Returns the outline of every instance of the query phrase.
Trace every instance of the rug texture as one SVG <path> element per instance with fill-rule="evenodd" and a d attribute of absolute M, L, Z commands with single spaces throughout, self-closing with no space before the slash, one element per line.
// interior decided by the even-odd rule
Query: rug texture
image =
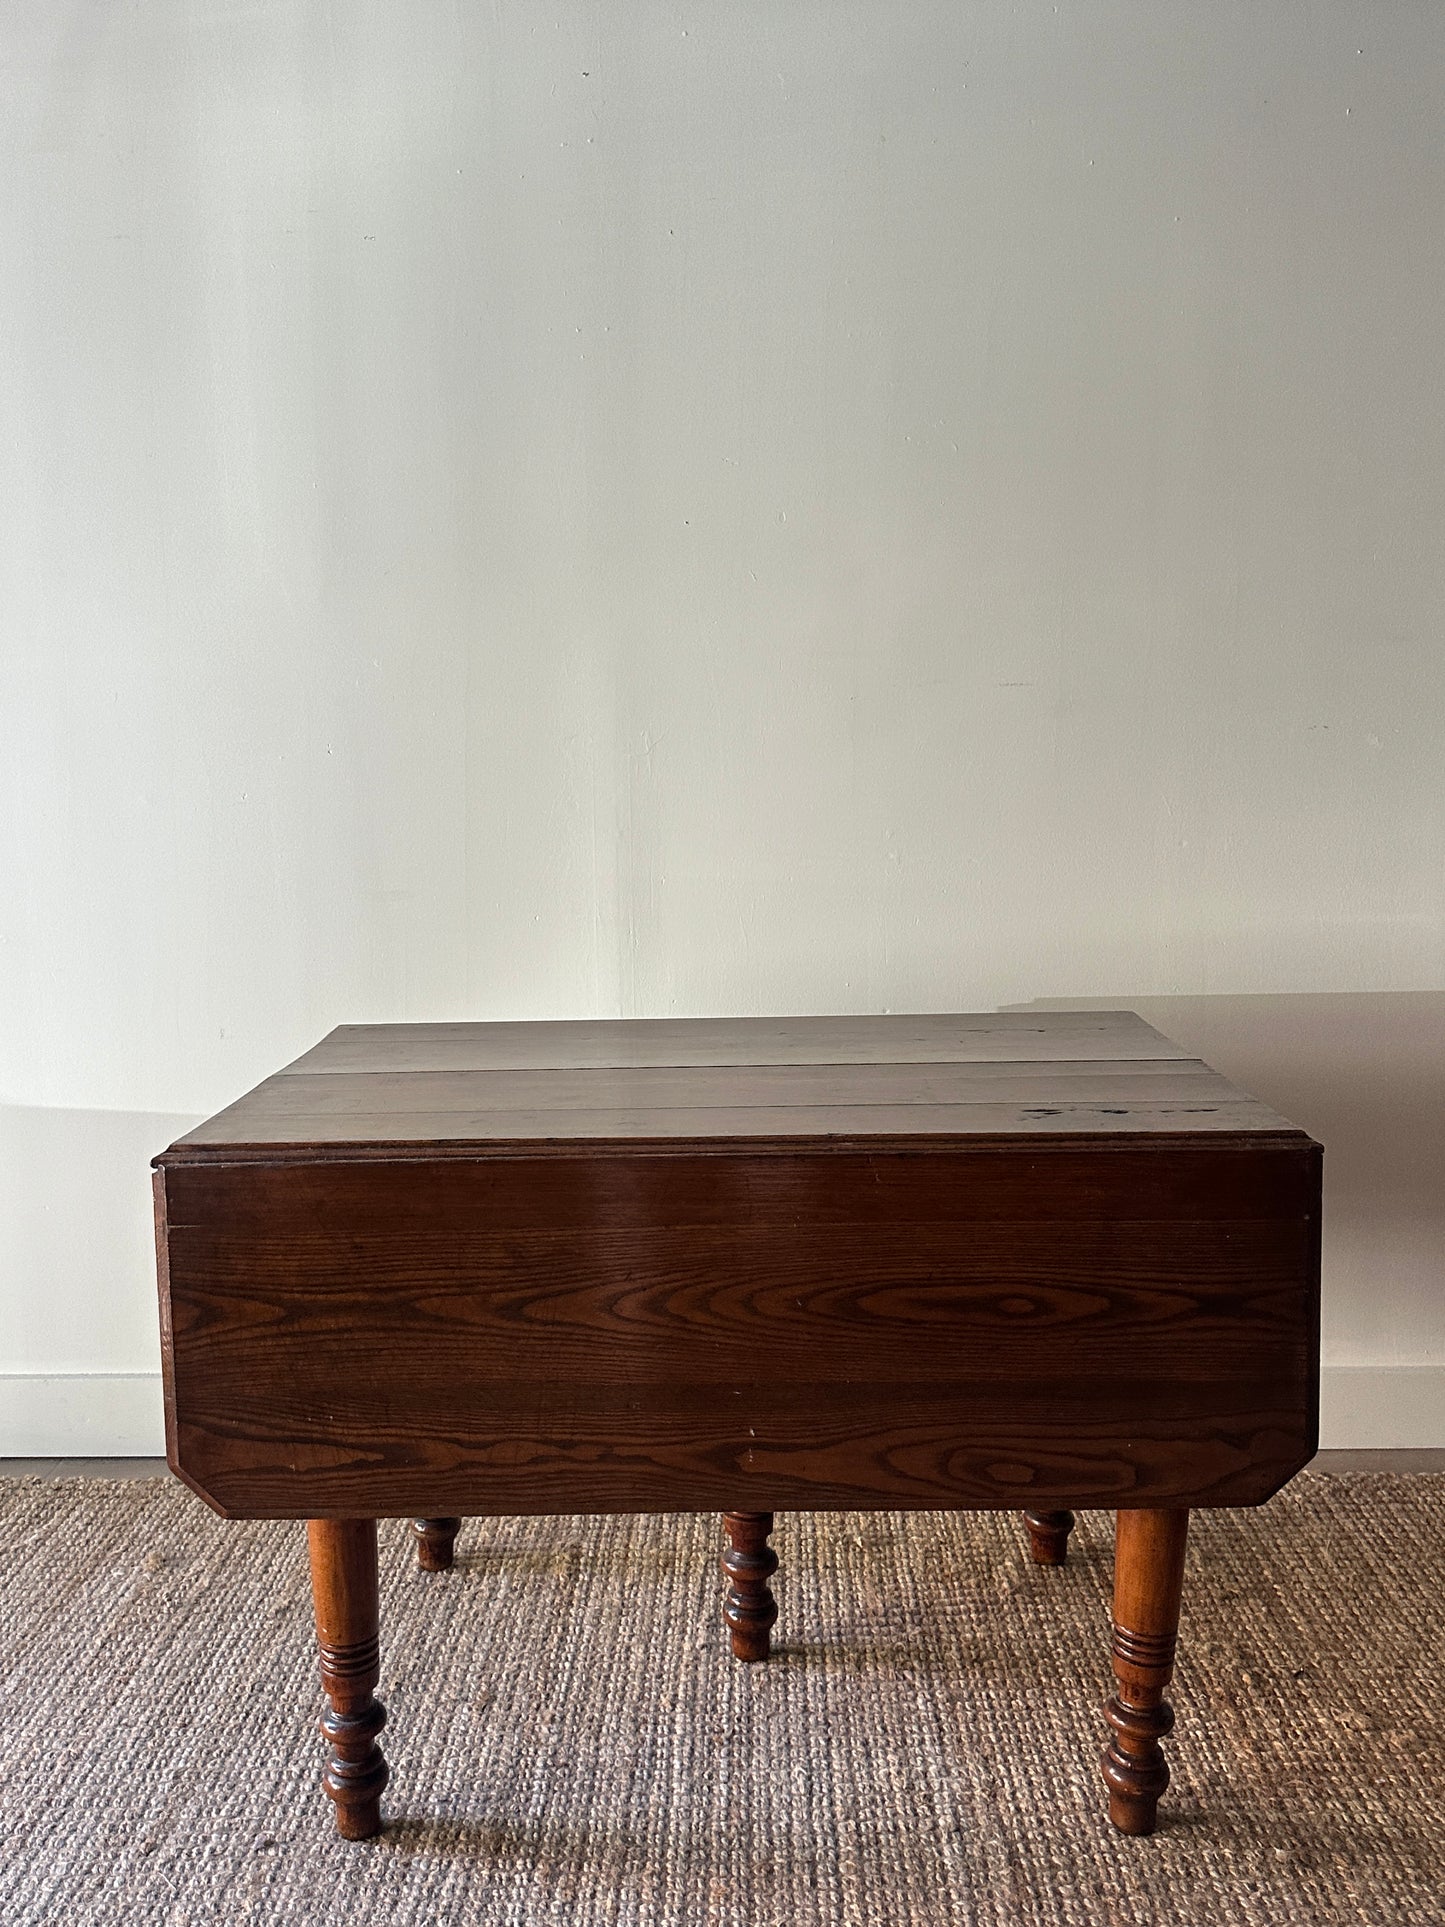
<path fill-rule="evenodd" d="M 1445 1477 L 1303 1477 L 1263 1510 L 1196 1514 L 1189 1555 L 1166 1824 L 1152 1840 L 1123 1840 L 1107 1826 L 1099 1777 L 1112 1521 L 1083 1514 L 1065 1570 L 1035 1569 L 1011 1515 L 787 1515 L 778 1521 L 778 1656 L 765 1667 L 732 1662 L 718 1613 L 715 1518 L 468 1520 L 453 1574 L 421 1575 L 403 1523 L 382 1525 L 383 1678 L 392 1778 L 385 1835 L 358 1847 L 337 1840 L 318 1782 L 320 1747 L 303 1527 L 221 1522 L 176 1483 L 0 1482 L 0 1921 L 18 1923 L 342 1923 L 706 1927 L 973 1927 L 1440 1927 L 1445 1920 Z"/>

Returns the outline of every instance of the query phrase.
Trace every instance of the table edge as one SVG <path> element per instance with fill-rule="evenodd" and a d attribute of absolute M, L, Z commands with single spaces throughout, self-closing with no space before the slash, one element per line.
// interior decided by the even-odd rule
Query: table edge
<path fill-rule="evenodd" d="M 298 1143 L 265 1142 L 170 1146 L 150 1161 L 160 1171 L 198 1166 L 467 1161 L 476 1162 L 558 1159 L 727 1157 L 932 1156 L 968 1153 L 1038 1155 L 1053 1149 L 1083 1150 L 1103 1154 L 1126 1154 L 1147 1146 L 1169 1150 L 1276 1150 L 1323 1151 L 1323 1146 L 1302 1129 L 1269 1127 L 1251 1131 L 1056 1131 L 1033 1133 L 868 1134 L 688 1137 L 577 1137 L 502 1139 L 404 1140 Z"/>

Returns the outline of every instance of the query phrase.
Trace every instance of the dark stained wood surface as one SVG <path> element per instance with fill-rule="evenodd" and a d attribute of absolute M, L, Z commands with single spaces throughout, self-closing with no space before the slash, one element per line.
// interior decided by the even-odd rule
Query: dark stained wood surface
<path fill-rule="evenodd" d="M 1285 1121 L 1129 1013 L 1047 1013 L 988 1018 L 924 1017 L 833 1019 L 615 1021 L 575 1025 L 382 1026 L 339 1029 L 301 1059 L 180 1140 L 174 1157 L 191 1152 L 397 1145 L 531 1145 L 583 1140 L 653 1141 L 804 1138 L 866 1143 L 909 1137 L 1250 1133 L 1291 1133 Z"/>
<path fill-rule="evenodd" d="M 723 1519 L 725 1548 L 720 1561 L 724 1580 L 724 1616 L 734 1657 L 750 1664 L 766 1660 L 770 1655 L 771 1630 L 778 1617 L 778 1605 L 768 1583 L 778 1568 L 778 1556 L 767 1543 L 774 1526 L 773 1514 L 727 1512 Z"/>
<path fill-rule="evenodd" d="M 380 1800 L 390 1774 L 377 1741 L 387 1716 L 374 1691 L 379 1679 L 379 1594 L 376 1520 L 310 1520 L 308 1539 L 321 1678 L 326 1701 L 320 1724 L 329 1749 L 322 1785 L 335 1804 L 338 1830 L 345 1839 L 358 1840 L 372 1837 L 381 1830 Z"/>
<path fill-rule="evenodd" d="M 1163 1696 L 1171 1679 L 1175 1657 L 1189 1516 L 1185 1509 L 1121 1509 L 1117 1520 L 1111 1656 L 1117 1687 L 1104 1712 L 1113 1734 L 1101 1760 L 1113 1825 L 1124 1834 L 1141 1837 L 1155 1831 L 1158 1803 L 1170 1780 L 1169 1768 L 1159 1742 L 1173 1730 L 1173 1709 Z"/>
<path fill-rule="evenodd" d="M 462 1516 L 513 1511 L 697 1509 L 755 1513 L 824 1506 L 1172 1506 L 1259 1503 L 1313 1453 L 1318 1349 L 1319 1147 L 1125 1013 L 922 1018 L 346 1029 L 161 1157 L 157 1176 L 171 1463 L 219 1509 L 244 1516 Z M 600 1130 L 588 1094 L 623 1083 L 636 1101 Z M 433 1141 L 409 1108 L 408 1086 L 425 1100 Z"/>
<path fill-rule="evenodd" d="M 1069 1536 L 1076 1522 L 1073 1513 L 1067 1510 L 1039 1511 L 1027 1510 L 1024 1516 L 1030 1542 L 1030 1555 L 1035 1564 L 1051 1567 L 1061 1566 L 1067 1563 L 1067 1550 Z"/>
<path fill-rule="evenodd" d="M 416 1518 L 412 1523 L 413 1535 L 417 1548 L 419 1566 L 423 1571 L 438 1572 L 450 1570 L 454 1563 L 455 1540 L 463 1522 L 459 1517 Z"/>
<path fill-rule="evenodd" d="M 280 1074 L 299 1075 L 339 1071 L 382 1072 L 825 1064 L 1074 1061 L 1105 1059 L 1188 1059 L 1189 1054 L 1129 1011 L 745 1018 L 611 1019 L 527 1022 L 389 1024 L 339 1027 Z"/>
<path fill-rule="evenodd" d="M 211 1126 L 208 1139 L 180 1139 L 169 1161 L 178 1162 L 191 1150 L 313 1155 L 333 1145 L 343 1155 L 358 1147 L 376 1153 L 418 1148 L 435 1157 L 486 1147 L 502 1152 L 541 1150 L 553 1142 L 568 1147 L 580 1140 L 650 1144 L 740 1139 L 757 1146 L 791 1140 L 832 1139 L 852 1148 L 888 1149 L 889 1141 L 909 1137 L 936 1144 L 966 1137 L 1009 1138 L 1051 1136 L 1067 1132 L 1082 1136 L 1240 1134 L 1283 1130 L 1259 1105 L 1157 1103 L 1122 1100 L 1112 1104 L 996 1104 L 752 1109 L 483 1111 L 332 1115 L 313 1113 L 261 1121 L 222 1114 Z"/>

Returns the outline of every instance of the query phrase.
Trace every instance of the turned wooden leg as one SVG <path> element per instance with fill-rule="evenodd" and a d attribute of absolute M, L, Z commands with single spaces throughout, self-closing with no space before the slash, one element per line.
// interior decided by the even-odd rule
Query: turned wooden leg
<path fill-rule="evenodd" d="M 425 1571 L 436 1572 L 450 1570 L 453 1565 L 455 1539 L 462 1523 L 461 1518 L 441 1517 L 437 1518 L 419 1518 L 412 1521 L 412 1531 L 416 1542 L 419 1566 Z"/>
<path fill-rule="evenodd" d="M 766 1542 L 774 1524 L 772 1512 L 747 1513 L 729 1512 L 722 1516 L 727 1542 L 721 1561 L 725 1581 L 723 1614 L 730 1630 L 732 1652 L 737 1659 L 750 1662 L 767 1660 L 770 1648 L 770 1630 L 779 1612 L 768 1582 L 778 1566 L 778 1558 Z"/>
<path fill-rule="evenodd" d="M 361 1841 L 381 1830 L 380 1797 L 388 1779 L 388 1767 L 376 1742 L 387 1715 L 373 1693 L 379 1676 L 377 1527 L 375 1520 L 310 1520 L 307 1528 L 322 1683 L 328 1703 L 319 1724 L 331 1751 L 322 1777 L 325 1791 L 335 1803 L 337 1827 L 344 1838 Z"/>
<path fill-rule="evenodd" d="M 1189 1514 L 1187 1509 L 1121 1510 L 1117 1516 L 1112 1642 L 1112 1664 L 1118 1688 L 1104 1712 L 1114 1736 L 1104 1752 L 1102 1766 L 1109 1793 L 1109 1815 L 1116 1828 L 1128 1835 L 1148 1835 L 1155 1830 L 1158 1801 L 1169 1783 L 1169 1770 L 1159 1742 L 1173 1728 L 1173 1709 L 1163 1697 L 1173 1670 Z"/>
<path fill-rule="evenodd" d="M 1029 1534 L 1031 1555 L 1034 1562 L 1043 1566 L 1063 1566 L 1067 1559 L 1068 1537 L 1075 1523 L 1075 1514 L 1066 1510 L 1049 1511 L 1026 1511 L 1024 1516 Z"/>

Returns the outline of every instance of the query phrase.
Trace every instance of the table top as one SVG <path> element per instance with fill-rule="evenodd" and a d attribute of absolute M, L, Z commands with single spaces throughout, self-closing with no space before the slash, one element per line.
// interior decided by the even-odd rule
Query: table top
<path fill-rule="evenodd" d="M 158 1162 L 337 1157 L 413 1148 L 437 1157 L 730 1140 L 739 1148 L 817 1140 L 833 1146 L 899 1148 L 991 1139 L 1246 1138 L 1253 1142 L 1308 1142 L 1306 1135 L 1128 1011 L 433 1023 L 345 1026 L 180 1140 Z"/>
<path fill-rule="evenodd" d="M 465 1516 L 503 1512 L 826 1506 L 1254 1504 L 1269 1496 L 1313 1451 L 1318 1353 L 1319 1151 L 1308 1138 L 1127 1011 L 344 1027 L 158 1159 L 157 1222 L 171 1464 L 220 1510 L 265 1517 Z"/>

